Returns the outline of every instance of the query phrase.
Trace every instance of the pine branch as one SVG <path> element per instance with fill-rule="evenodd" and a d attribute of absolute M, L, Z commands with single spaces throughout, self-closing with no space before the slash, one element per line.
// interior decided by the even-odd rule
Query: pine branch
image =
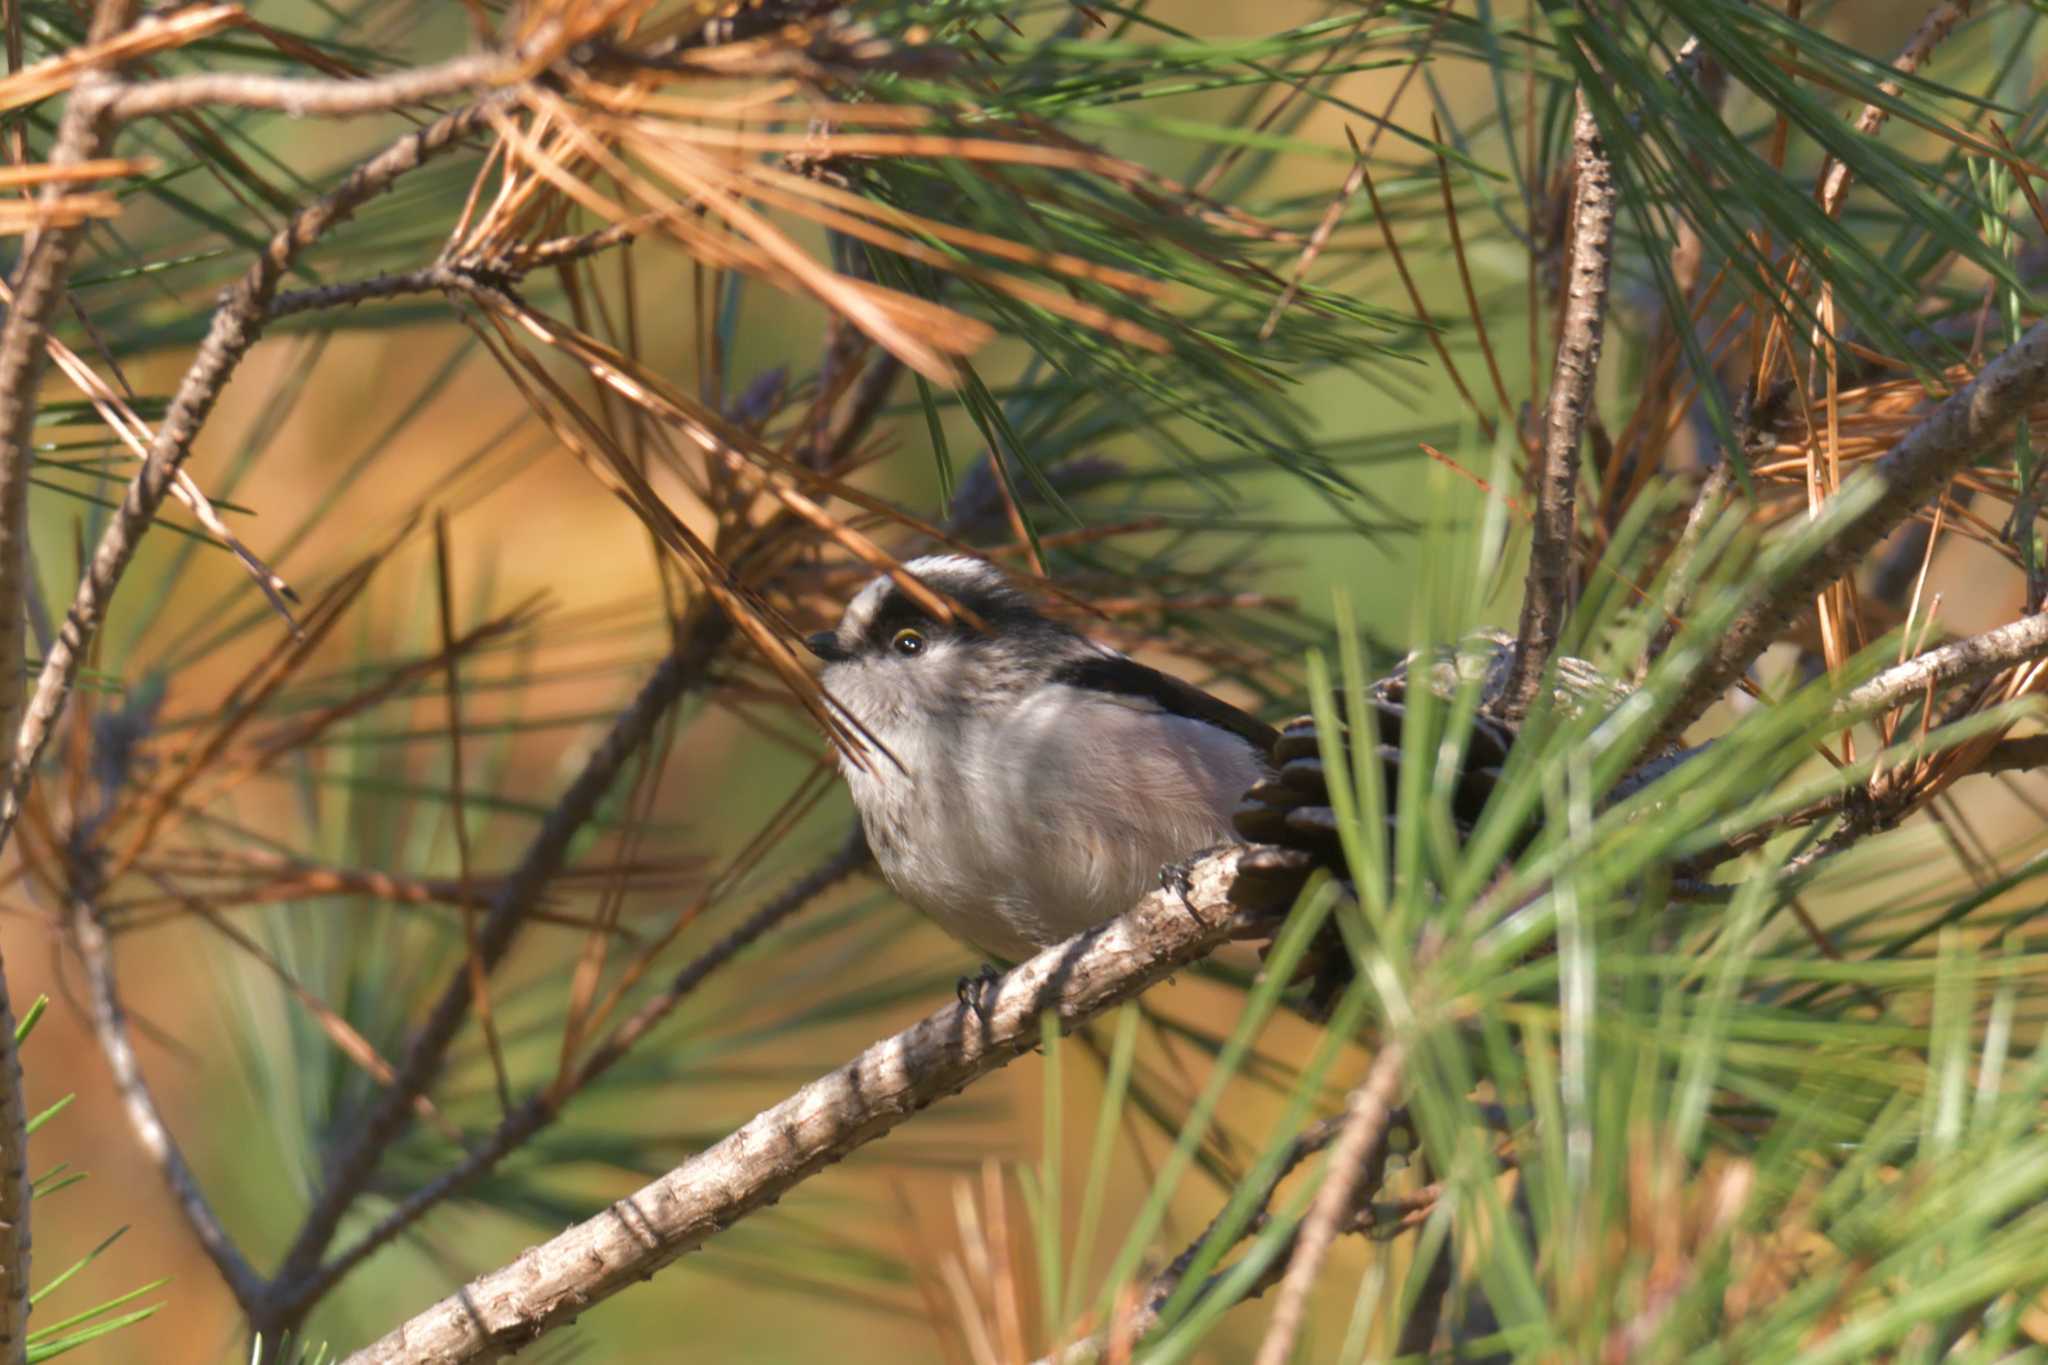
<path fill-rule="evenodd" d="M 1407 1050 L 1401 1042 L 1388 1039 L 1377 1054 L 1363 1083 L 1351 1095 L 1344 1126 L 1333 1148 L 1324 1179 L 1296 1237 L 1267 1334 L 1261 1343 L 1256 1365 L 1283 1365 L 1291 1356 L 1305 1316 L 1308 1296 L 1339 1226 L 1352 1207 L 1358 1184 L 1374 1151 L 1386 1139 L 1395 1110 L 1394 1100 L 1402 1082 Z"/>
<path fill-rule="evenodd" d="M 1935 687 L 1982 680 L 2014 666 L 2048 655 L 2048 612 L 2040 612 L 1974 636 L 1932 649 L 1882 672 L 1844 696 L 1835 710 L 1843 715 L 1864 715 L 1896 706 Z"/>
<path fill-rule="evenodd" d="M 199 1243 L 244 1311 L 258 1303 L 266 1287 L 216 1214 L 163 1117 L 133 1046 L 124 1009 L 119 996 L 112 951 L 98 908 L 86 894 L 73 895 L 70 935 L 85 967 L 89 991 L 89 1017 L 130 1125 L 142 1149 L 154 1165 Z"/>
<path fill-rule="evenodd" d="M 244 72 L 193 74 L 126 86 L 106 102 L 106 113 L 119 122 L 168 115 L 204 106 L 277 111 L 296 117 L 344 118 L 382 113 L 464 92 L 504 86 L 533 75 L 558 53 L 561 31 L 559 23 L 546 20 L 526 43 L 511 51 L 467 54 L 441 63 L 368 79 L 330 79 L 283 77 Z"/>
<path fill-rule="evenodd" d="M 278 294 L 269 304 L 268 317 L 273 320 L 305 312 L 351 306 L 363 302 L 435 292 L 474 293 L 480 276 L 491 275 L 518 280 L 539 269 L 579 260 L 633 240 L 637 225 L 631 221 L 614 224 L 591 232 L 544 243 L 504 261 L 442 260 L 412 271 L 395 272 Z"/>
<path fill-rule="evenodd" d="M 46 228 L 35 236 L 15 283 L 0 340 L 0 660 L 6 660 L 4 678 L 0 678 L 0 735 L 15 735 L 23 702 L 17 662 L 25 656 L 24 586 L 28 548 L 27 505 L 33 459 L 31 439 L 51 317 L 65 294 L 65 280 L 84 226 L 79 225 Z M 68 103 L 48 163 L 54 167 L 70 166 L 104 156 L 112 128 L 102 114 L 99 93 L 104 76 L 83 80 Z M 125 5 L 103 5 L 95 22 L 95 34 L 104 38 L 125 16 Z M 47 207 L 63 194 L 62 183 L 47 186 L 40 201 Z"/>
<path fill-rule="evenodd" d="M 593 1305 L 654 1273 L 925 1108 L 1031 1050 L 1040 1039 L 1040 1017 L 1049 1009 L 1066 1028 L 1114 1007 L 1254 926 L 1227 900 L 1240 850 L 1210 855 L 1192 867 L 1185 899 L 1171 890 L 1156 890 L 1123 916 L 1047 950 L 1009 972 L 981 998 L 983 1014 L 957 1002 L 942 1008 L 757 1116 L 724 1140 L 597 1215 L 485 1275 L 348 1358 L 349 1365 L 495 1360 L 567 1324 Z"/>
<path fill-rule="evenodd" d="M 28 500 L 34 462 L 31 441 L 50 319 L 65 292 L 65 282 L 84 224 L 52 225 L 37 233 L 15 278 L 11 303 L 0 337 L 0 744 L 12 739 L 23 726 L 24 660 L 31 588 Z M 0 1351 L 11 1365 L 27 1361 L 30 1302 L 32 1184 L 27 1166 L 27 1115 L 16 1037 L 16 1020 L 0 963 Z M 88 67 L 67 104 L 47 163 L 57 170 L 100 159 L 107 151 L 111 124 L 104 118 L 99 90 L 110 78 Z M 112 39 L 128 22 L 132 6 L 127 0 L 99 0 L 86 39 L 90 45 Z M 60 177 L 45 188 L 39 202 L 52 209 L 68 188 Z M 28 765 L 17 757 L 7 780 L 17 786 Z M 6 826 L 0 822 L 0 846 L 4 846 Z"/>
<path fill-rule="evenodd" d="M 1920 421 L 1890 452 L 1850 477 L 1844 491 L 1875 481 L 1881 490 L 1857 511 L 1859 499 L 1833 498 L 1801 533 L 1827 533 L 1826 546 L 1770 587 L 1715 640 L 1696 643 L 1701 656 L 1647 749 L 1654 750 L 1679 738 L 1785 629 L 1799 610 L 1825 586 L 1848 573 L 1891 531 L 1930 502 L 1957 472 L 1965 468 L 2034 404 L 2048 398 L 2048 323 L 2037 323 L 2022 338 Z"/>

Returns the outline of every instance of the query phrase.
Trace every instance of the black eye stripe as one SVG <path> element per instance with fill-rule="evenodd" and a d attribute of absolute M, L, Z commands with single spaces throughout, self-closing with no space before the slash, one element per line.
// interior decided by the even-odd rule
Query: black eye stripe
<path fill-rule="evenodd" d="M 937 630 L 937 626 L 925 612 L 899 593 L 892 593 L 881 605 L 872 619 L 866 632 L 866 641 L 871 648 L 879 649 L 888 647 L 900 631 L 909 628 L 918 630 L 929 636 Z"/>
<path fill-rule="evenodd" d="M 925 635 L 927 646 L 944 639 L 970 644 L 983 638 L 981 633 L 958 621 L 941 623 L 892 584 L 864 625 L 859 649 L 877 652 L 890 650 L 897 634 L 908 627 Z M 1024 631 L 1050 628 L 1020 595 L 1006 589 L 993 591 L 982 585 L 965 585 L 941 582 L 933 584 L 937 591 L 951 591 L 959 604 L 978 616 L 998 635 L 1013 637 Z"/>

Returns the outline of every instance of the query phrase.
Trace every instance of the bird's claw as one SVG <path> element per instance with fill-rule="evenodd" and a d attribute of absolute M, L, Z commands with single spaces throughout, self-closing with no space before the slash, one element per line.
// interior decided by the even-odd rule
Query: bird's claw
<path fill-rule="evenodd" d="M 1192 874 L 1194 867 L 1202 861 L 1217 852 L 1234 845 L 1218 844 L 1198 850 L 1184 859 L 1168 864 L 1161 870 L 1160 879 L 1162 888 L 1173 893 L 1190 916 L 1198 921 L 1203 920 L 1192 900 L 1193 881 Z"/>
<path fill-rule="evenodd" d="M 984 962 L 977 973 L 972 976 L 960 976 L 956 982 L 956 997 L 961 1006 L 973 1013 L 978 1021 L 985 1026 L 989 1020 L 988 1010 L 982 999 L 986 991 L 1000 981 L 1002 973 L 992 964 Z"/>

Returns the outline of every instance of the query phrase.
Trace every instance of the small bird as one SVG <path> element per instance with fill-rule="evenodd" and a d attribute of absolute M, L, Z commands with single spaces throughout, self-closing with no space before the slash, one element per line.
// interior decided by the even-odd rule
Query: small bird
<path fill-rule="evenodd" d="M 1043 614 L 991 564 L 969 556 L 920 557 L 904 565 L 911 575 L 975 619 L 938 620 L 884 574 L 865 586 L 848 604 L 836 628 L 808 637 L 806 644 L 825 664 L 821 684 L 872 742 L 859 758 L 842 752 L 841 764 L 877 863 L 893 888 L 957 938 L 990 955 L 1014 961 L 1126 911 L 1176 863 L 1206 848 L 1233 841 L 1232 815 L 1246 791 L 1266 775 L 1276 731 L 1210 694 L 1094 641 Z"/>

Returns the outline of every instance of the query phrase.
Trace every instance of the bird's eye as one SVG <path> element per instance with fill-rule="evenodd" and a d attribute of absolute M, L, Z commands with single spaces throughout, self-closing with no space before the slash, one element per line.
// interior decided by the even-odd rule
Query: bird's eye
<path fill-rule="evenodd" d="M 895 633 L 891 641 L 891 648 L 899 654 L 908 657 L 913 657 L 923 652 L 927 642 L 924 633 L 914 628 L 904 628 Z"/>

